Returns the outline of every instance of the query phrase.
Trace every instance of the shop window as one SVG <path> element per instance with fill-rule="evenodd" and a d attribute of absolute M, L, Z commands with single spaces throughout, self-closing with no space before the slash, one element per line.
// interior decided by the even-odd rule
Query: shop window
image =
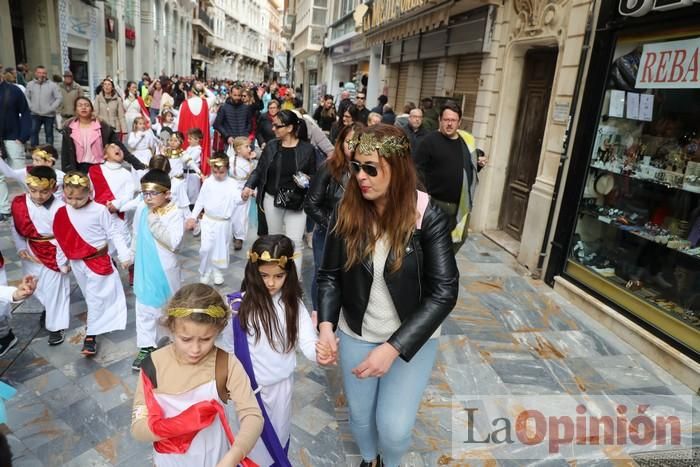
<path fill-rule="evenodd" d="M 567 273 L 647 321 L 682 341 L 697 341 L 700 324 L 700 98 L 698 60 L 700 52 L 700 38 L 681 33 L 654 38 L 622 37 L 618 42 L 610 69 L 592 150 L 585 186 L 579 206 L 576 226 L 570 249 Z"/>

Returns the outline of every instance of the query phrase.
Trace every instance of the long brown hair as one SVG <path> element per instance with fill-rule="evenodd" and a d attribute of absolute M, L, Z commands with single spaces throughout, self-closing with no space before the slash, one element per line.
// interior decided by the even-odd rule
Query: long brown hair
<path fill-rule="evenodd" d="M 245 292 L 239 313 L 239 317 L 242 329 L 248 334 L 254 335 L 256 344 L 260 340 L 262 333 L 266 336 L 271 347 L 276 351 L 282 353 L 288 353 L 295 350 L 298 340 L 298 326 L 299 304 L 302 294 L 293 258 L 294 252 L 293 242 L 287 237 L 283 235 L 266 235 L 258 238 L 254 243 L 251 249 L 251 253 L 255 253 L 258 258 L 255 262 L 250 259 L 246 265 L 241 290 Z M 284 284 L 281 289 L 281 298 L 285 316 L 286 326 L 284 332 L 278 319 L 271 296 L 258 270 L 259 264 L 280 264 L 287 274 Z M 287 260 L 283 267 L 280 263 L 270 262 L 263 262 L 260 258 L 264 252 L 268 253 L 273 260 L 286 256 Z"/>
<path fill-rule="evenodd" d="M 381 237 L 386 236 L 390 246 L 390 271 L 395 272 L 400 269 L 405 253 L 405 248 L 414 231 L 417 217 L 417 178 L 409 147 L 406 140 L 406 149 L 400 154 L 389 155 L 378 152 L 382 171 L 388 165 L 391 171 L 391 179 L 386 193 L 387 201 L 385 210 L 380 216 L 373 202 L 365 199 L 362 195 L 356 177 L 352 177 L 347 184 L 344 196 L 340 204 L 337 222 L 334 228 L 337 235 L 345 240 L 347 259 L 345 266 L 346 271 L 363 259 L 372 255 L 376 243 Z M 389 137 L 397 138 L 401 141 L 406 138 L 403 132 L 393 125 L 378 124 L 370 127 L 362 127 L 355 132 L 354 139 L 364 135 L 372 135 L 379 140 Z"/>
<path fill-rule="evenodd" d="M 331 175 L 338 183 L 342 183 L 343 176 L 349 171 L 349 163 L 345 156 L 344 147 L 344 143 L 348 136 L 352 132 L 356 132 L 363 126 L 357 122 L 351 125 L 343 127 L 337 137 L 333 154 L 327 161 L 329 171 Z"/>

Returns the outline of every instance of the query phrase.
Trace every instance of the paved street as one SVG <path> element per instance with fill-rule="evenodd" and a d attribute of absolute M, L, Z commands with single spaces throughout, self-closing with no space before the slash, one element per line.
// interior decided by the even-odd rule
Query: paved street
<path fill-rule="evenodd" d="M 451 458 L 450 398 L 462 394 L 562 395 L 653 394 L 691 394 L 690 390 L 538 281 L 530 279 L 512 257 L 481 235 L 473 235 L 460 253 L 461 289 L 458 305 L 443 326 L 439 357 L 416 424 L 414 449 L 405 460 L 406 466 L 465 465 L 525 465 L 525 461 L 496 461 L 497 453 L 479 452 L 473 460 L 457 462 Z M 40 305 L 33 299 L 15 308 L 13 326 L 21 342 L 0 362 L 1 378 L 18 390 L 18 395 L 7 403 L 9 436 L 17 467 L 64 466 L 150 466 L 150 446 L 134 441 L 129 434 L 132 398 L 137 376 L 130 367 L 135 351 L 134 315 L 131 311 L 127 329 L 99 338 L 99 354 L 92 360 L 78 354 L 84 333 L 85 309 L 80 290 L 73 286 L 71 329 L 64 344 L 49 349 L 46 332 L 39 329 Z M 347 427 L 347 413 L 337 371 L 322 369 L 300 357 L 295 386 L 292 450 L 293 466 L 357 466 L 360 460 Z M 0 224 L 0 242 L 10 282 L 20 278 L 19 264 L 9 236 L 9 223 Z M 187 281 L 196 280 L 198 241 L 188 234 L 183 254 Z M 234 291 L 242 278 L 243 252 L 236 252 L 222 292 Z M 621 463 L 598 458 L 579 462 L 575 465 L 637 465 L 631 460 Z M 562 455 L 547 460 L 546 465 L 572 465 Z M 307 248 L 304 258 L 307 273 L 310 269 L 311 257 Z M 128 290 L 128 304 L 133 309 L 133 294 Z"/>

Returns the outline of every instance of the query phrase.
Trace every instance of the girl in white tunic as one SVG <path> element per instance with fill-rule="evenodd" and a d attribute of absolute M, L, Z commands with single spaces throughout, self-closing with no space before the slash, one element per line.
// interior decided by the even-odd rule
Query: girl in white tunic
<path fill-rule="evenodd" d="M 251 377 L 257 383 L 262 404 L 276 436 L 277 453 L 288 450 L 290 435 L 292 408 L 293 375 L 296 364 L 296 350 L 301 350 L 305 357 L 311 361 L 316 362 L 316 350 L 324 356 L 329 349 L 317 346 L 317 336 L 313 322 L 301 299 L 302 291 L 298 280 L 294 263 L 294 248 L 290 239 L 282 235 L 270 235 L 257 238 L 250 252 L 240 293 L 229 295 L 229 303 L 237 313 L 217 344 L 222 348 L 237 355 Z M 257 442 L 249 457 L 262 467 L 277 465 L 290 465 L 284 453 L 281 460 L 272 456 L 265 445 L 269 440 Z M 239 341 L 232 336 L 236 328 L 244 332 L 247 349 L 238 348 Z M 245 361 L 245 354 L 250 354 Z"/>
<path fill-rule="evenodd" d="M 199 193 L 201 185 L 202 173 L 200 168 L 202 152 L 202 148 L 200 145 L 203 139 L 202 131 L 198 128 L 191 128 L 188 132 L 187 136 L 188 140 L 188 147 L 183 153 L 181 157 L 183 164 L 183 171 L 185 175 L 185 179 L 187 186 L 187 192 L 190 203 L 195 203 Z"/>
<path fill-rule="evenodd" d="M 231 237 L 231 218 L 238 199 L 236 195 L 236 182 L 228 176 L 228 157 L 221 153 L 217 153 L 210 161 L 212 175 L 205 180 L 191 214 L 187 220 L 187 229 L 194 229 L 199 215 L 205 212 L 200 222 L 201 232 L 200 259 L 200 279 L 201 283 L 207 283 L 213 275 L 215 285 L 223 285 L 224 279 L 222 271 L 228 268 Z"/>
<path fill-rule="evenodd" d="M 182 211 L 185 216 L 189 217 L 191 209 L 190 207 L 195 201 L 191 201 L 187 193 L 187 183 L 185 171 L 195 171 L 199 169 L 193 160 L 186 158 L 184 151 L 181 148 L 184 138 L 181 132 L 175 132 L 168 140 L 169 147 L 164 151 L 164 155 L 169 159 L 170 167 L 171 187 L 171 191 L 173 195 L 173 200 Z"/>
<path fill-rule="evenodd" d="M 53 168 L 56 174 L 57 180 L 57 189 L 54 197 L 63 200 L 63 178 L 66 174 L 55 167 L 55 163 L 58 158 L 58 153 L 52 145 L 40 145 L 33 150 L 31 155 L 32 161 L 32 166 L 24 167 L 17 169 L 10 167 L 4 159 L 0 158 L 0 173 L 6 177 L 13 179 L 22 185 L 25 190 L 27 189 L 25 181 L 29 170 L 33 167 L 44 166 Z"/>
<path fill-rule="evenodd" d="M 250 199 L 243 201 L 241 194 L 250 175 L 255 167 L 255 154 L 251 151 L 250 142 L 247 137 L 235 137 L 233 143 L 229 148 L 229 173 L 236 184 L 236 203 L 232 217 L 232 230 L 235 250 L 240 250 L 247 235 L 250 203 Z"/>
<path fill-rule="evenodd" d="M 251 465 L 249 460 L 245 458 L 262 431 L 263 420 L 247 375 L 236 358 L 214 347 L 214 341 L 229 320 L 228 308 L 220 295 L 212 287 L 202 284 L 190 284 L 177 291 L 166 307 L 166 324 L 173 338 L 173 343 L 155 351 L 144 360 L 134 397 L 131 432 L 136 440 L 154 443 L 153 464 L 158 467 L 203 467 Z M 223 407 L 229 400 L 233 402 L 240 427 L 234 438 Z"/>
<path fill-rule="evenodd" d="M 159 319 L 162 315 L 162 307 L 181 286 L 181 264 L 177 253 L 184 234 L 184 219 L 180 211 L 170 200 L 170 179 L 167 172 L 155 169 L 146 173 L 141 181 L 141 195 L 143 200 L 136 209 L 132 250 L 135 260 L 134 286 L 136 317 L 137 345 L 140 349 L 132 365 L 132 369 L 138 371 L 145 357 L 156 348 L 159 337 L 167 335 L 159 326 Z"/>
<path fill-rule="evenodd" d="M 118 272 L 114 268 L 108 252 L 108 242 L 113 242 L 122 266 L 126 269 L 132 262 L 131 252 L 123 231 L 116 227 L 112 217 L 106 207 L 89 199 L 92 189 L 90 181 L 85 174 L 75 171 L 68 173 L 64 179 L 64 196 L 66 204 L 57 211 L 53 225 L 53 231 L 59 246 L 70 261 L 71 268 L 84 297 L 87 307 L 87 320 L 86 335 L 83 345 L 82 353 L 87 356 L 95 355 L 97 351 L 96 336 L 116 330 L 122 330 L 126 328 L 127 312 L 126 301 L 122 284 Z"/>
<path fill-rule="evenodd" d="M 157 152 L 159 142 L 151 130 L 146 128 L 146 120 L 141 115 L 133 119 L 132 131 L 128 134 L 127 145 L 131 153 L 135 156 L 146 166 L 148 166 L 150 159 Z M 140 181 L 141 177 L 145 174 L 146 170 L 137 170 L 132 167 L 132 171 L 136 187 Z"/>

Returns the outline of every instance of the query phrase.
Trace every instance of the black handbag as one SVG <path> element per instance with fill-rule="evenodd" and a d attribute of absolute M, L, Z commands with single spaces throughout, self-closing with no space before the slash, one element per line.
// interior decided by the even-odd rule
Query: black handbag
<path fill-rule="evenodd" d="M 291 183 L 284 186 L 279 186 L 276 194 L 275 195 L 273 205 L 277 208 L 296 211 L 301 211 L 303 208 L 304 201 L 308 188 L 303 188 L 295 183 Z M 279 185 L 279 182 L 281 170 L 281 152 L 276 154 L 277 171 L 276 176 L 276 185 Z M 295 149 L 295 159 L 296 173 L 299 173 L 298 164 L 297 153 Z"/>

